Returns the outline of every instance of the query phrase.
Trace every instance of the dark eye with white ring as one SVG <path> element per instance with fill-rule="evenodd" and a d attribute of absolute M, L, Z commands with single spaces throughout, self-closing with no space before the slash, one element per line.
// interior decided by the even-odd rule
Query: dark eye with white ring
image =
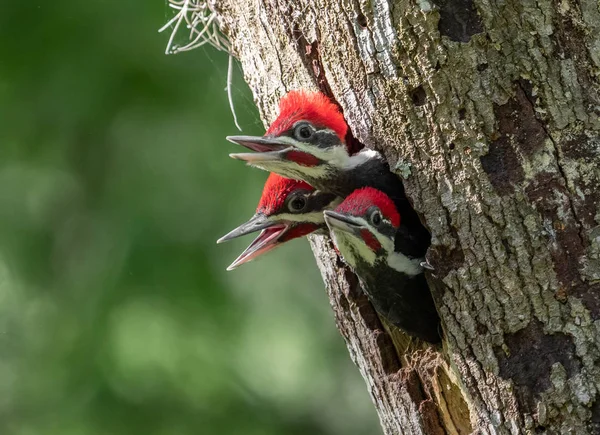
<path fill-rule="evenodd" d="M 306 208 L 307 204 L 307 200 L 305 196 L 300 194 L 292 197 L 289 201 L 287 205 L 289 211 L 293 213 L 297 213 L 301 212 Z"/>
<path fill-rule="evenodd" d="M 369 215 L 369 220 L 373 226 L 378 227 L 381 225 L 383 218 L 381 212 L 377 209 L 372 210 Z"/>
<path fill-rule="evenodd" d="M 301 123 L 296 126 L 294 130 L 294 135 L 296 139 L 302 141 L 306 141 L 310 139 L 313 135 L 314 133 L 314 129 L 307 123 Z"/>

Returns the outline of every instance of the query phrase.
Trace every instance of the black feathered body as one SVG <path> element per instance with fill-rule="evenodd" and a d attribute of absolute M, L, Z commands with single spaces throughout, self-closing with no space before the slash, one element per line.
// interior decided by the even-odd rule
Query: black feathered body
<path fill-rule="evenodd" d="M 432 343 L 440 342 L 440 320 L 423 272 L 411 275 L 395 269 L 380 257 L 373 265 L 356 256 L 357 264 L 353 268 L 376 311 L 396 326 L 404 330 L 409 334 Z M 398 176 L 391 172 L 388 164 L 380 154 L 369 150 L 364 156 L 355 155 L 349 160 L 353 165 L 345 170 L 332 169 L 326 177 L 319 180 L 313 180 L 317 189 L 332 192 L 344 198 L 356 190 L 365 187 L 372 187 L 386 194 L 394 203 L 401 217 L 401 223 L 394 236 L 394 255 L 404 256 L 406 260 L 425 261 L 425 254 L 431 242 L 431 237 L 406 197 L 404 187 Z"/>
<path fill-rule="evenodd" d="M 354 271 L 357 275 L 364 290 L 376 311 L 394 325 L 402 329 L 411 335 L 431 343 L 438 343 L 440 339 L 440 319 L 435 307 L 430 291 L 423 273 L 411 276 L 393 269 L 381 261 L 372 265 L 359 261 Z"/>

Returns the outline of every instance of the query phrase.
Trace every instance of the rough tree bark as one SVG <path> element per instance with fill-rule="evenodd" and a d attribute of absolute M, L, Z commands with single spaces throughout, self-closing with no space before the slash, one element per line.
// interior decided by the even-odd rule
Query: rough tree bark
<path fill-rule="evenodd" d="M 443 323 L 445 338 L 442 348 L 403 345 L 390 337 L 325 238 L 313 238 L 312 243 L 342 335 L 369 388 L 386 433 L 499 433 L 600 433 L 600 169 L 600 13 L 597 0 L 223 0 L 211 0 L 222 30 L 230 39 L 266 124 L 275 118 L 278 98 L 293 88 L 321 89 L 339 103 L 357 140 L 384 153 L 393 169 L 403 178 L 407 193 L 434 237 L 428 258 L 437 271 L 428 277 Z"/>

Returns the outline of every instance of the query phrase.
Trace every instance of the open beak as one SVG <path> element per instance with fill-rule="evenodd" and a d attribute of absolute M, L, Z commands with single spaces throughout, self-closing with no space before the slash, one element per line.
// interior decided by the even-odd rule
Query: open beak
<path fill-rule="evenodd" d="M 274 222 L 267 219 L 267 217 L 261 214 L 255 214 L 250 220 L 236 228 L 224 236 L 217 240 L 218 244 L 241 236 L 259 231 L 262 231 L 256 238 L 226 270 L 232 270 L 240 265 L 248 262 L 280 245 L 279 239 L 289 228 L 289 224 L 281 222 Z"/>
<path fill-rule="evenodd" d="M 359 235 L 361 230 L 363 226 L 361 222 L 356 218 L 352 216 L 345 215 L 331 210 L 325 210 L 324 215 L 325 221 L 330 230 L 336 229 L 344 231 L 353 234 Z"/>
<path fill-rule="evenodd" d="M 281 224 L 277 225 L 274 225 L 262 230 L 260 234 L 227 269 L 229 271 L 234 269 L 243 264 L 251 261 L 261 255 L 266 253 L 280 245 L 279 238 L 288 230 L 289 226 L 285 224 Z"/>
<path fill-rule="evenodd" d="M 276 138 L 270 138 L 258 136 L 228 136 L 227 139 L 231 142 L 241 145 L 255 152 L 256 153 L 234 153 L 230 154 L 230 157 L 238 160 L 242 160 L 248 163 L 257 163 L 271 161 L 279 161 L 284 160 L 284 156 L 289 149 L 294 148 L 289 144 L 284 142 Z"/>
<path fill-rule="evenodd" d="M 268 228 L 276 224 L 268 220 L 265 215 L 259 214 L 255 214 L 251 219 L 236 228 L 217 240 L 217 244 L 218 244 L 255 232 Z"/>

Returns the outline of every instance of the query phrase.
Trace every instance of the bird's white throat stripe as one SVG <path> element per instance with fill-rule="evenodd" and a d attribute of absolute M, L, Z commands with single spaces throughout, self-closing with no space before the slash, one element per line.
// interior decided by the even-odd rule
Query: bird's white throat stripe
<path fill-rule="evenodd" d="M 327 162 L 330 166 L 339 167 L 347 167 L 350 157 L 345 145 L 341 144 L 325 148 L 321 148 L 312 144 L 309 144 L 298 141 L 293 144 L 299 150 L 308 153 L 323 161 Z"/>
<path fill-rule="evenodd" d="M 283 220 L 294 222 L 311 223 L 320 224 L 324 222 L 324 217 L 322 211 L 318 211 L 310 213 L 302 213 L 298 214 L 286 213 L 275 215 L 274 220 L 278 221 Z"/>
<path fill-rule="evenodd" d="M 423 272 L 423 268 L 419 265 L 424 260 L 423 258 L 415 259 L 410 259 L 405 255 L 394 250 L 394 240 L 379 233 L 374 234 L 388 254 L 387 259 L 387 263 L 389 267 L 399 272 L 412 276 L 417 275 Z"/>
<path fill-rule="evenodd" d="M 299 180 L 303 180 L 308 182 L 312 179 L 320 179 L 326 176 L 328 169 L 326 166 L 322 165 L 312 167 L 302 166 L 295 162 L 287 161 L 266 161 L 264 162 L 249 162 L 248 165 L 267 171 L 276 173 L 284 177 Z"/>
<path fill-rule="evenodd" d="M 350 233 L 340 230 L 332 229 L 331 233 L 335 244 L 338 250 L 342 256 L 345 262 L 353 268 L 356 268 L 358 261 L 358 257 L 363 261 L 367 262 L 370 266 L 374 265 L 376 258 L 376 254 L 365 244 L 363 240 Z"/>
<path fill-rule="evenodd" d="M 423 258 L 417 259 L 411 259 L 404 255 L 397 252 L 393 252 L 388 255 L 387 262 L 389 267 L 401 273 L 406 274 L 410 276 L 414 276 L 419 274 L 423 272 L 423 268 L 420 264 L 425 260 Z"/>
<path fill-rule="evenodd" d="M 345 231 L 333 228 L 331 232 L 336 246 L 344 259 L 344 261 L 354 268 L 358 262 L 357 257 L 366 262 L 370 265 L 374 265 L 377 259 L 376 253 L 360 238 L 355 235 Z M 378 240 L 387 254 L 386 262 L 389 267 L 399 272 L 410 276 L 414 276 L 423 272 L 423 268 L 420 264 L 424 261 L 424 258 L 411 259 L 401 253 L 394 251 L 394 241 L 390 238 L 376 231 L 370 231 Z M 365 228 L 369 226 L 363 218 L 359 218 Z"/>
<path fill-rule="evenodd" d="M 382 158 L 381 154 L 375 150 L 369 149 L 363 149 L 357 154 L 352 155 L 347 161 L 347 165 L 344 166 L 347 168 L 354 168 L 363 164 L 372 159 L 377 158 Z"/>
<path fill-rule="evenodd" d="M 293 146 L 296 150 L 308 153 L 321 160 L 327 163 L 311 167 L 309 166 L 304 166 L 292 161 L 279 161 L 251 162 L 250 165 L 267 171 L 274 172 L 289 178 L 299 179 L 307 181 L 325 178 L 329 172 L 335 168 L 347 170 L 352 169 L 365 163 L 375 158 L 382 159 L 382 155 L 377 151 L 370 149 L 365 149 L 356 154 L 350 156 L 345 145 L 333 146 L 326 148 L 320 148 L 312 144 L 304 143 L 288 137 L 279 137 L 279 141 Z"/>

